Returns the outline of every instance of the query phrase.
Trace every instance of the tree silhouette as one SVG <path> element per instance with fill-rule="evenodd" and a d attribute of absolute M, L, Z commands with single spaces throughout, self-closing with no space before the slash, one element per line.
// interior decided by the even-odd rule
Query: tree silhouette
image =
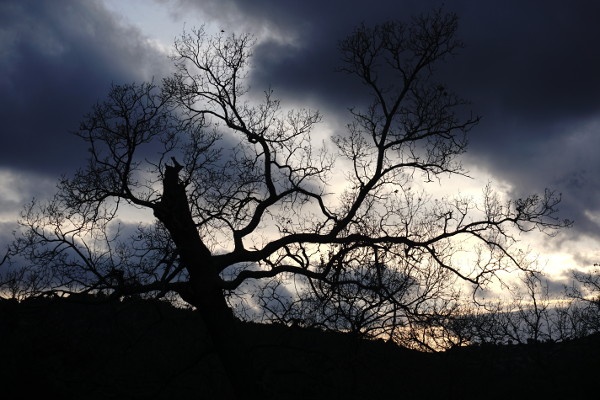
<path fill-rule="evenodd" d="M 419 180 L 429 182 L 445 176 L 467 174 L 457 158 L 467 150 L 466 134 L 480 119 L 465 113 L 466 102 L 435 80 L 435 67 L 462 46 L 456 38 L 457 16 L 438 10 L 405 23 L 389 22 L 372 28 L 361 26 L 339 44 L 343 71 L 363 84 L 368 107 L 351 109 L 348 129 L 333 136 L 334 151 L 316 143 L 315 128 L 322 118 L 319 111 L 286 109 L 269 89 L 260 101 L 246 86 L 253 44 L 252 36 L 220 33 L 210 37 L 202 28 L 184 34 L 175 42 L 173 60 L 177 71 L 160 85 L 148 83 L 113 86 L 107 97 L 84 118 L 77 135 L 89 145 L 89 162 L 72 176 L 61 178 L 56 196 L 47 203 L 30 202 L 21 215 L 23 231 L 10 248 L 11 261 L 19 258 L 44 276 L 43 291 L 106 293 L 113 296 L 148 295 L 159 297 L 175 294 L 198 310 L 215 340 L 225 337 L 232 315 L 227 296 L 242 293 L 246 284 L 264 282 L 262 303 L 267 309 L 277 306 L 277 286 L 286 287 L 280 278 L 294 279 L 296 291 L 280 310 L 301 319 L 316 318 L 321 325 L 377 334 L 411 323 L 406 316 L 430 317 L 441 309 L 437 302 L 454 278 L 478 285 L 484 284 L 499 271 L 524 267 L 512 232 L 538 229 L 549 232 L 569 224 L 554 217 L 560 197 L 551 192 L 504 202 L 487 186 L 480 202 L 468 198 L 434 199 L 414 187 Z M 141 224 L 131 233 L 120 219 L 132 206 L 155 218 L 154 225 Z M 459 256 L 462 251 L 474 249 L 476 257 L 467 266 Z"/>

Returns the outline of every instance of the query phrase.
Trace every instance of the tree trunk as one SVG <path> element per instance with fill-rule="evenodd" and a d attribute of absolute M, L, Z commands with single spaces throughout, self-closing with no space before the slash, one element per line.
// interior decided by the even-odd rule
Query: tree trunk
<path fill-rule="evenodd" d="M 179 181 L 178 174 L 182 167 L 175 163 L 175 167 L 167 165 L 163 182 L 163 194 L 160 202 L 155 205 L 154 214 L 164 225 L 168 231 L 179 253 L 180 261 L 185 267 L 189 273 L 190 278 L 185 293 L 180 293 L 183 299 L 195 307 L 203 319 L 216 351 L 220 357 L 226 372 L 235 390 L 236 383 L 235 374 L 231 374 L 235 362 L 233 358 L 235 354 L 235 328 L 234 317 L 224 297 L 218 270 L 212 265 L 212 256 L 210 251 L 202 241 L 192 217 L 184 185 Z M 233 398 L 228 395 L 223 398 Z"/>
<path fill-rule="evenodd" d="M 154 207 L 154 214 L 166 227 L 179 253 L 180 261 L 188 271 L 190 276 L 189 287 L 190 291 L 186 299 L 211 321 L 225 320 L 230 319 L 232 315 L 223 295 L 219 273 L 212 263 L 212 254 L 201 239 L 191 213 L 184 185 L 179 181 L 178 174 L 182 167 L 176 164 L 176 166 L 167 166 L 163 183 L 163 195 L 160 202 Z"/>

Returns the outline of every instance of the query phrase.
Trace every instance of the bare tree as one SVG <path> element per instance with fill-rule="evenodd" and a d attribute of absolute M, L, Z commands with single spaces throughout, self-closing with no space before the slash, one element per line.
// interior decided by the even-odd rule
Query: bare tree
<path fill-rule="evenodd" d="M 446 349 L 459 345 L 488 344 L 531 344 L 563 342 L 583 337 L 598 332 L 598 318 L 597 301 L 591 295 L 594 291 L 593 281 L 598 279 L 591 274 L 574 273 L 573 287 L 567 288 L 566 296 L 556 294 L 551 297 L 548 281 L 543 274 L 529 270 L 521 272 L 520 278 L 512 288 L 507 287 L 505 292 L 509 293 L 509 297 L 498 299 L 489 299 L 476 305 L 462 303 L 460 308 L 438 324 L 439 330 L 443 332 L 449 340 L 439 348 Z M 583 291 L 578 287 L 578 283 L 583 286 Z"/>
<path fill-rule="evenodd" d="M 207 35 L 202 28 L 185 34 L 176 41 L 173 59 L 177 72 L 158 88 L 153 84 L 113 86 L 106 101 L 97 105 L 82 123 L 78 135 L 89 144 L 89 163 L 74 174 L 61 180 L 56 197 L 47 204 L 32 203 L 22 214 L 23 236 L 16 241 L 10 254 L 20 254 L 29 263 L 51 271 L 48 288 L 57 291 L 104 291 L 118 296 L 149 293 L 159 296 L 175 292 L 200 312 L 216 340 L 232 318 L 226 297 L 250 282 L 276 282 L 280 277 L 297 279 L 297 293 L 292 293 L 292 300 L 313 300 L 323 311 L 320 323 L 337 318 L 332 327 L 376 334 L 411 324 L 406 316 L 430 317 L 440 309 L 435 300 L 454 278 L 479 286 L 500 271 L 523 268 L 513 233 L 538 229 L 549 232 L 570 224 L 555 217 L 559 197 L 551 192 L 516 200 L 503 201 L 487 186 L 480 202 L 469 198 L 435 199 L 413 188 L 416 181 L 429 182 L 448 175 L 467 174 L 457 159 L 467 149 L 466 133 L 480 120 L 465 113 L 467 103 L 435 79 L 435 67 L 462 45 L 456 38 L 458 17 L 439 10 L 406 23 L 392 22 L 371 28 L 360 26 L 340 44 L 342 71 L 364 84 L 366 109 L 352 108 L 348 131 L 333 136 L 334 152 L 315 144 L 314 131 L 322 116 L 316 110 L 286 110 L 269 90 L 257 101 L 244 82 L 249 69 L 253 42 L 251 35 Z M 155 218 L 157 225 L 141 227 L 128 237 L 117 222 L 127 206 L 145 210 Z M 334 160 L 346 170 L 344 191 L 330 194 Z M 477 257 L 466 266 L 460 253 L 475 248 Z"/>
<path fill-rule="evenodd" d="M 567 296 L 575 301 L 576 306 L 572 307 L 572 315 L 564 316 L 570 321 L 574 331 L 581 336 L 599 332 L 600 328 L 600 270 L 595 268 L 589 272 L 572 271 L 573 283 L 567 291 Z M 594 267 L 599 266 L 594 263 Z"/>

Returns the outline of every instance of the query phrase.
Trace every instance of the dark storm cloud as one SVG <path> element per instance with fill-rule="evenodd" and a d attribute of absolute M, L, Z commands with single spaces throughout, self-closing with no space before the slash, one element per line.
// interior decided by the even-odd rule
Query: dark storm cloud
<path fill-rule="evenodd" d="M 483 99 L 486 105 L 508 109 L 519 115 L 543 117 L 549 111 L 556 110 L 578 113 L 590 111 L 590 100 L 597 100 L 598 82 L 590 82 L 582 78 L 594 75 L 600 60 L 600 52 L 593 42 L 600 30 L 594 19 L 600 10 L 600 3 L 570 1 L 568 7 L 563 1 L 497 1 L 475 2 L 462 0 L 445 2 L 444 9 L 458 13 L 460 20 L 459 36 L 467 45 L 445 70 L 450 81 L 466 96 L 475 100 Z M 210 20 L 219 20 L 226 29 L 260 32 L 266 30 L 274 32 L 276 36 L 292 37 L 297 40 L 292 44 L 276 40 L 260 44 L 255 53 L 257 83 L 286 87 L 293 86 L 295 92 L 319 90 L 325 95 L 333 95 L 330 84 L 332 69 L 339 64 L 336 43 L 360 23 L 373 24 L 392 19 L 406 20 L 416 14 L 425 12 L 443 3 L 438 1 L 336 1 L 326 2 L 314 0 L 296 1 L 187 0 L 165 1 L 169 5 L 177 4 L 200 11 Z"/>
<path fill-rule="evenodd" d="M 481 124 L 472 132 L 470 149 L 466 161 L 490 173 L 494 180 L 509 182 L 513 187 L 513 197 L 551 187 L 563 193 L 562 215 L 577 221 L 575 231 L 600 235 L 600 225 L 589 215 L 600 212 L 600 158 L 594 155 L 600 144 L 600 48 L 596 42 L 600 35 L 597 17 L 600 13 L 600 3 L 587 1 L 524 1 L 510 0 L 477 2 L 460 0 L 445 2 L 444 9 L 458 13 L 460 18 L 459 37 L 466 45 L 457 56 L 439 68 L 439 78 L 460 95 L 472 101 L 472 110 L 483 117 Z M 256 48 L 251 84 L 256 88 L 272 87 L 282 96 L 292 95 L 311 106 L 319 106 L 324 112 L 344 114 L 347 108 L 356 105 L 357 87 L 342 74 L 332 72 L 338 63 L 337 43 L 359 23 L 373 24 L 392 19 L 406 20 L 412 15 L 429 10 L 442 3 L 435 1 L 370 1 L 354 0 L 325 2 L 314 0 L 299 1 L 187 0 L 163 1 L 172 7 L 179 6 L 179 13 L 192 11 L 227 30 L 275 33 L 273 39 L 264 41 Z"/>
<path fill-rule="evenodd" d="M 2 145 L 0 147 L 0 168 L 32 171 L 56 177 L 59 173 L 68 173 L 83 161 L 85 146 L 68 132 L 78 129 L 79 122 L 94 102 L 105 97 L 111 83 L 120 83 L 150 79 L 153 75 L 161 72 L 164 56 L 156 53 L 138 32 L 121 24 L 97 1 L 56 0 L 52 1 L 22 0 L 5 0 L 0 3 L 0 111 Z"/>
<path fill-rule="evenodd" d="M 589 215 L 600 211 L 600 180 L 595 172 L 600 169 L 600 160 L 593 154 L 600 144 L 600 68 L 600 49 L 594 43 L 600 35 L 600 29 L 595 16 L 600 14 L 600 2 L 523 2 L 517 5 L 511 2 L 493 3 L 479 9 L 467 7 L 457 10 L 461 16 L 461 33 L 467 45 L 458 59 L 449 69 L 460 91 L 473 102 L 474 108 L 485 117 L 473 134 L 469 158 L 474 164 L 487 167 L 494 175 L 511 183 L 517 196 L 551 187 L 563 193 L 562 215 L 576 220 L 575 232 L 600 234 L 600 226 Z"/>
<path fill-rule="evenodd" d="M 380 7 L 375 3 L 356 0 L 346 1 L 283 1 L 261 0 L 254 1 L 230 0 L 210 0 L 206 1 L 188 0 L 160 0 L 167 5 L 180 7 L 179 15 L 195 9 L 207 21 L 218 24 L 227 31 L 255 33 L 259 37 L 265 33 L 270 39 L 264 40 L 255 48 L 251 75 L 253 88 L 273 87 L 279 95 L 289 95 L 297 99 L 309 99 L 324 108 L 343 109 L 356 104 L 348 101 L 349 95 L 356 94 L 356 85 L 341 74 L 333 72 L 339 65 L 338 41 L 346 36 L 360 23 L 373 24 L 393 18 L 405 18 L 430 9 L 435 2 L 405 0 L 400 2 L 381 1 Z M 196 23 L 203 23 L 202 18 Z"/>

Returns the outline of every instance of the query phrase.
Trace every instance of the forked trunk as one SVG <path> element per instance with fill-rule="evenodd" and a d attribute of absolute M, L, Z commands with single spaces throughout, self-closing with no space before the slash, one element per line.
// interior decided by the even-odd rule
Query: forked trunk
<path fill-rule="evenodd" d="M 233 315 L 225 299 L 220 283 L 219 273 L 212 262 L 212 255 L 201 239 L 191 213 L 184 185 L 179 181 L 178 174 L 182 167 L 174 161 L 176 166 L 166 166 L 165 176 L 163 182 L 163 195 L 160 202 L 155 205 L 154 214 L 164 225 L 168 231 L 179 253 L 180 261 L 186 268 L 190 277 L 186 290 L 179 293 L 184 300 L 195 307 L 203 319 L 215 350 L 221 359 L 224 368 L 234 388 L 236 383 L 235 374 L 231 374 L 235 361 L 235 325 Z M 233 395 L 224 394 L 224 398 L 234 398 Z"/>

